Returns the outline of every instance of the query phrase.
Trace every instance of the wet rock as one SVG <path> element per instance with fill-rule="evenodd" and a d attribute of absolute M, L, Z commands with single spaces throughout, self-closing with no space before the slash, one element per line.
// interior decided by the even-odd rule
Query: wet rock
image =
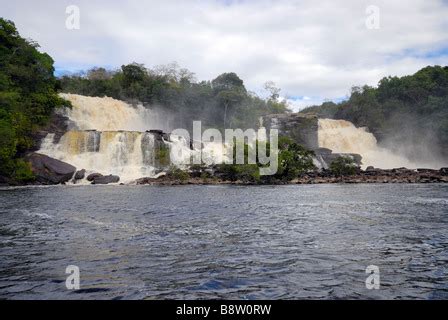
<path fill-rule="evenodd" d="M 375 168 L 373 166 L 369 166 L 364 170 L 367 172 L 375 171 Z"/>
<path fill-rule="evenodd" d="M 32 170 L 35 175 L 38 182 L 44 184 L 61 184 L 66 182 L 70 180 L 73 176 L 76 170 L 75 167 L 67 163 L 50 157 L 42 154 L 36 153 L 30 153 L 24 158 L 30 163 Z"/>
<path fill-rule="evenodd" d="M 275 129 L 279 130 L 279 134 L 287 136 L 293 139 L 297 143 L 303 145 L 308 148 L 313 150 L 318 148 L 318 119 L 316 115 L 312 114 L 291 113 L 289 114 L 272 114 L 263 117 L 263 125 L 268 131 L 271 129 Z"/>
<path fill-rule="evenodd" d="M 166 141 L 170 141 L 170 134 L 168 133 L 166 133 L 162 130 L 154 129 L 150 130 L 146 130 L 147 133 L 151 133 L 154 137 L 155 141 L 158 141 L 163 143 Z"/>
<path fill-rule="evenodd" d="M 422 173 L 431 173 L 435 174 L 439 173 L 439 170 L 431 169 L 423 168 L 419 168 L 418 167 L 417 172 Z"/>
<path fill-rule="evenodd" d="M 33 133 L 31 137 L 33 141 L 33 145 L 29 151 L 38 151 L 40 147 L 41 141 L 50 133 L 54 133 L 54 142 L 58 143 L 60 139 L 68 130 L 70 125 L 70 121 L 68 117 L 64 115 L 62 111 L 55 111 L 50 117 L 47 125 L 39 130 Z"/>
<path fill-rule="evenodd" d="M 87 177 L 87 180 L 91 182 L 96 178 L 104 176 L 102 174 L 98 173 L 91 173 L 93 174 L 89 174 Z"/>
<path fill-rule="evenodd" d="M 93 179 L 92 184 L 104 184 L 117 183 L 120 181 L 120 177 L 118 176 L 113 175 L 110 175 L 106 176 L 98 176 Z"/>
<path fill-rule="evenodd" d="M 84 179 L 86 171 L 87 170 L 83 169 L 78 171 L 74 174 L 73 180 L 80 180 Z"/>
<path fill-rule="evenodd" d="M 144 178 L 140 178 L 136 180 L 135 181 L 136 184 L 139 185 L 149 184 L 155 180 L 154 178 L 146 177 L 142 177 Z"/>
<path fill-rule="evenodd" d="M 331 163 L 335 160 L 340 157 L 347 157 L 351 158 L 355 162 L 358 167 L 362 164 L 362 156 L 358 154 L 348 153 L 333 153 L 332 150 L 325 148 L 319 148 L 315 150 L 315 152 L 316 156 L 320 157 L 323 161 L 323 168 L 328 168 Z"/>
<path fill-rule="evenodd" d="M 448 167 L 444 167 L 439 170 L 440 174 L 444 175 L 444 176 L 448 175 Z"/>
<path fill-rule="evenodd" d="M 4 186 L 13 185 L 15 184 L 14 181 L 7 177 L 0 175 L 0 186 Z"/>

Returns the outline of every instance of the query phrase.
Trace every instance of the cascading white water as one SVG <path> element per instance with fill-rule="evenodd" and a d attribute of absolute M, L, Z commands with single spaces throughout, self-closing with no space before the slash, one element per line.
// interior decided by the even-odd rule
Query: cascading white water
<path fill-rule="evenodd" d="M 61 97 L 72 102 L 73 109 L 66 109 L 65 113 L 70 120 L 76 125 L 76 129 L 81 130 L 114 131 L 122 130 L 131 131 L 144 131 L 150 129 L 156 129 L 167 130 L 167 119 L 162 119 L 157 112 L 151 110 L 140 105 L 134 107 L 122 101 L 107 97 L 91 97 L 73 94 L 60 94 Z"/>
<path fill-rule="evenodd" d="M 49 134 L 43 141 L 39 152 L 58 159 L 73 165 L 78 169 L 86 169 L 90 172 L 98 172 L 104 174 L 111 174 L 120 176 L 122 182 L 128 182 L 142 177 L 155 175 L 155 161 L 154 138 L 151 133 L 146 133 L 131 131 L 105 131 L 101 132 L 93 131 L 68 131 L 61 139 L 58 143 L 53 143 L 54 139 L 54 134 Z"/>
<path fill-rule="evenodd" d="M 323 119 L 319 119 L 318 124 L 318 146 L 330 149 L 336 153 L 356 153 L 362 155 L 362 167 L 373 166 L 379 168 L 388 169 L 401 167 L 412 168 L 418 167 L 419 165 L 410 161 L 405 157 L 395 154 L 389 150 L 382 148 L 377 145 L 377 141 L 373 134 L 367 132 L 365 128 L 357 128 L 350 122 L 343 120 Z"/>
<path fill-rule="evenodd" d="M 185 138 L 178 136 L 171 136 L 171 141 L 164 141 L 156 143 L 154 134 L 144 130 L 161 128 L 158 117 L 152 111 L 141 106 L 133 107 L 124 102 L 110 98 L 89 97 L 71 94 L 60 94 L 72 103 L 73 108 L 64 111 L 73 126 L 70 131 L 64 134 L 58 143 L 54 143 L 55 134 L 48 134 L 42 143 L 39 152 L 71 164 L 78 169 L 85 169 L 89 172 L 98 172 L 104 174 L 112 174 L 120 176 L 122 182 L 128 182 L 143 177 L 155 176 L 157 166 L 168 166 L 170 163 L 162 163 L 164 159 L 176 164 L 187 163 L 194 151 L 190 150 L 189 143 Z"/>

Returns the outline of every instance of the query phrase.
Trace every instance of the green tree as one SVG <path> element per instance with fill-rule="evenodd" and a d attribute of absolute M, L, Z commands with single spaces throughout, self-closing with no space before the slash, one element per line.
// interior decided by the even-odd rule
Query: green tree
<path fill-rule="evenodd" d="M 299 175 L 315 169 L 313 161 L 314 152 L 296 143 L 291 139 L 287 137 L 279 137 L 279 144 L 278 169 L 275 177 L 282 180 L 291 180 L 298 177 Z"/>
<path fill-rule="evenodd" d="M 226 128 L 227 124 L 227 120 L 228 112 L 230 109 L 234 108 L 243 101 L 247 92 L 243 82 L 235 73 L 225 73 L 222 74 L 212 81 L 212 86 L 218 101 L 219 105 L 221 105 L 224 112 L 223 119 L 223 128 Z"/>
<path fill-rule="evenodd" d="M 26 40 L 20 36 L 13 22 L 0 18 L 0 176 L 21 181 L 30 180 L 31 169 L 19 158 L 30 148 L 34 146 L 36 142 L 33 138 L 33 134 L 47 123 L 54 109 L 68 103 L 57 96 L 56 91 L 57 82 L 54 76 L 53 60 L 48 54 L 38 51 L 38 44 L 30 40 Z"/>
<path fill-rule="evenodd" d="M 345 176 L 352 175 L 356 174 L 357 167 L 358 167 L 355 161 L 351 157 L 345 156 L 340 156 L 331 162 L 329 170 L 335 175 L 340 176 Z"/>

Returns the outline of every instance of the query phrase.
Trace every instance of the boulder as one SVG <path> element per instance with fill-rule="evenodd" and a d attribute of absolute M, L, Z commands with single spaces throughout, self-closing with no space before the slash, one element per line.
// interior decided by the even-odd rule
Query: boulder
<path fill-rule="evenodd" d="M 416 168 L 417 172 L 422 173 L 435 173 L 433 174 L 439 173 L 439 170 L 432 169 L 422 168 L 417 168 L 417 170 Z"/>
<path fill-rule="evenodd" d="M 11 179 L 4 176 L 0 175 L 0 186 L 4 186 L 13 185 L 14 183 L 15 182 L 11 180 Z"/>
<path fill-rule="evenodd" d="M 84 179 L 86 171 L 87 170 L 84 169 L 77 171 L 74 176 L 73 180 L 80 180 Z"/>
<path fill-rule="evenodd" d="M 448 167 L 444 167 L 439 170 L 440 174 L 445 176 L 448 175 Z"/>
<path fill-rule="evenodd" d="M 26 160 L 30 163 L 32 170 L 36 177 L 37 181 L 43 184 L 57 184 L 64 183 L 70 180 L 73 176 L 76 170 L 74 166 L 64 162 L 39 153 L 31 153 L 26 156 Z"/>
<path fill-rule="evenodd" d="M 91 182 L 96 178 L 104 176 L 102 174 L 98 173 L 91 173 L 93 174 L 89 174 L 87 177 L 87 180 Z"/>
<path fill-rule="evenodd" d="M 333 161 L 340 157 L 347 157 L 351 158 L 355 162 L 358 167 L 362 164 L 362 156 L 358 154 L 348 153 L 332 153 L 330 149 L 322 148 L 320 148 L 315 151 L 315 154 L 321 156 L 323 160 L 326 165 L 324 168 L 329 166 Z"/>
<path fill-rule="evenodd" d="M 151 133 L 154 137 L 154 138 L 155 141 L 159 141 L 164 143 L 164 141 L 170 141 L 170 134 L 163 132 L 163 130 L 155 129 L 151 129 L 153 130 L 146 130 L 147 133 Z"/>
<path fill-rule="evenodd" d="M 136 179 L 135 182 L 138 186 L 139 185 L 149 184 L 157 179 L 149 177 L 144 177 L 142 178 Z"/>
<path fill-rule="evenodd" d="M 120 179 L 120 178 L 121 177 L 113 175 L 110 175 L 106 176 L 98 176 L 93 179 L 92 184 L 101 184 L 118 183 Z"/>

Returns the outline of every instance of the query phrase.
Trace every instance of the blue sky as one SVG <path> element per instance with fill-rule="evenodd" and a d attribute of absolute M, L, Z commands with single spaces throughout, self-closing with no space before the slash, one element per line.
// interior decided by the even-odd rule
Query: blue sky
<path fill-rule="evenodd" d="M 377 1 L 352 0 L 338 1 L 323 0 L 318 2 L 309 0 L 246 1 L 206 0 L 176 1 L 153 1 L 131 0 L 125 1 L 88 0 L 34 1 L 18 0 L 14 1 L 0 0 L 1 16 L 13 20 L 23 36 L 31 38 L 41 44 L 41 50 L 49 53 L 55 60 L 57 74 L 82 70 L 95 66 L 101 66 L 113 69 L 135 61 L 151 67 L 176 61 L 179 65 L 195 72 L 198 80 L 212 79 L 223 72 L 236 72 L 244 81 L 248 89 L 262 95 L 264 82 L 273 81 L 282 89 L 281 96 L 289 100 L 295 110 L 327 100 L 339 101 L 347 95 L 353 85 L 375 85 L 383 76 L 411 74 L 428 65 L 448 65 L 448 2 L 441 0 Z M 68 5 L 77 5 L 80 10 L 80 30 L 69 30 L 64 26 L 68 15 L 64 12 Z M 366 20 L 372 17 L 366 10 L 372 3 L 379 9 L 379 29 L 366 28 Z"/>

